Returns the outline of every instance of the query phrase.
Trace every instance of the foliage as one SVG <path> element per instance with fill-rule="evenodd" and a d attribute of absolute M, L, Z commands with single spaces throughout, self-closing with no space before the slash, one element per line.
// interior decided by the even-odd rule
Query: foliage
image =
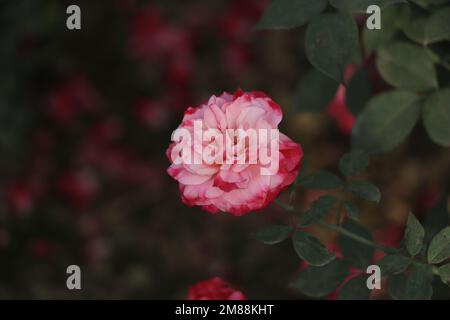
<path fill-rule="evenodd" d="M 267 29 L 288 29 L 306 25 L 304 44 L 306 56 L 316 71 L 312 71 L 301 80 L 296 90 L 295 109 L 299 112 L 322 112 L 336 91 L 338 84 L 346 85 L 346 99 L 349 109 L 358 118 L 353 130 L 353 148 L 372 153 L 386 152 L 396 147 L 408 137 L 421 119 L 431 140 L 442 146 L 450 147 L 450 106 L 449 102 L 450 70 L 449 50 L 450 46 L 450 5 L 448 1 L 402 1 L 398 0 L 360 1 L 329 0 L 328 6 L 324 1 L 274 0 L 267 8 L 257 27 Z M 369 5 L 377 5 L 381 7 L 381 29 L 370 30 L 365 26 L 364 15 Z M 373 88 L 376 84 L 369 74 L 374 67 L 383 80 L 382 89 L 374 93 Z M 361 70 L 348 79 L 344 76 L 347 65 L 358 65 Z M 375 56 L 375 66 L 371 67 L 372 57 Z"/>
<path fill-rule="evenodd" d="M 353 177 L 363 172 L 369 164 L 368 155 L 360 151 L 346 153 L 340 160 L 339 167 L 345 180 L 328 172 L 306 176 L 302 174 L 291 192 L 295 193 L 298 186 L 315 189 L 337 189 L 342 192 L 342 196 L 323 195 L 306 210 L 302 212 L 291 205 L 279 202 L 281 206 L 294 216 L 293 224 L 284 226 L 274 225 L 257 232 L 255 238 L 266 244 L 275 244 L 291 238 L 294 249 L 300 259 L 307 263 L 307 267 L 302 270 L 291 286 L 299 290 L 304 294 L 311 297 L 323 297 L 338 290 L 338 299 L 368 299 L 371 293 L 366 284 L 367 279 L 366 268 L 373 263 L 375 250 L 381 250 L 387 254 L 378 262 L 383 276 L 388 278 L 389 293 L 393 299 L 430 299 L 433 295 L 432 283 L 435 277 L 440 278 L 447 285 L 450 280 L 450 263 L 446 265 L 450 258 L 450 227 L 446 227 L 431 237 L 425 237 L 426 230 L 413 213 L 409 213 L 402 243 L 399 247 L 387 247 L 373 241 L 371 233 L 356 221 L 358 217 L 356 207 L 350 198 L 357 197 L 377 203 L 380 201 L 380 192 L 376 186 Z M 309 233 L 309 228 L 314 225 L 338 232 L 338 250 L 330 251 L 320 240 Z M 359 270 L 356 276 L 351 272 L 352 268 Z M 310 184 L 311 177 L 317 177 L 314 184 Z M 336 222 L 331 224 L 329 218 L 334 216 Z M 341 216 L 343 208 L 346 213 L 345 217 Z M 447 212 L 447 207 L 441 209 Z"/>

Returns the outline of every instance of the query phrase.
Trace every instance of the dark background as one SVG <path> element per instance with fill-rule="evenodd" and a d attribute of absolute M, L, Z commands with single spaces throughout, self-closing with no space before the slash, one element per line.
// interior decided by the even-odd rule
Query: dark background
<path fill-rule="evenodd" d="M 295 115 L 292 111 L 295 84 L 309 68 L 302 49 L 303 30 L 284 32 L 265 32 L 252 30 L 268 1 L 248 0 L 141 1 L 125 0 L 103 1 L 1 0 L 0 8 L 0 298 L 185 298 L 189 285 L 218 275 L 251 298 L 303 298 L 287 287 L 301 264 L 288 242 L 271 248 L 249 239 L 249 234 L 270 221 L 284 221 L 287 217 L 274 206 L 262 213 L 254 213 L 238 218 L 225 214 L 211 215 L 196 208 L 188 208 L 180 202 L 177 183 L 165 173 L 169 164 L 165 156 L 171 133 L 179 123 L 186 107 L 199 105 L 211 95 L 238 89 L 264 91 L 283 107 L 284 113 L 282 131 L 303 145 L 311 169 L 326 168 L 334 171 L 339 157 L 349 149 L 350 137 L 339 131 L 333 120 L 325 115 Z M 410 139 L 395 151 L 373 159 L 368 177 L 383 190 L 383 202 L 378 208 L 362 202 L 362 224 L 381 233 L 384 240 L 394 241 L 401 235 L 408 211 L 412 207 L 423 220 L 449 184 L 450 151 L 431 145 L 419 127 Z M 66 266 L 76 264 L 82 268 L 82 291 L 66 290 Z M 66 6 L 78 3 L 82 12 L 82 29 L 70 31 L 66 27 Z M 305 207 L 320 194 L 299 189 L 298 204 Z M 323 239 L 332 242 L 335 235 L 316 230 Z"/>

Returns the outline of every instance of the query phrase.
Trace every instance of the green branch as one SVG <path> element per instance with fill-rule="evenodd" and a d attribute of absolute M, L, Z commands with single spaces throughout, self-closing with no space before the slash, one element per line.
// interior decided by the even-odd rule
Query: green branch
<path fill-rule="evenodd" d="M 322 227 L 327 228 L 340 234 L 350 238 L 358 242 L 363 244 L 383 251 L 390 254 L 398 253 L 398 250 L 395 248 L 387 247 L 383 245 L 376 243 L 358 235 L 338 225 L 334 225 L 323 222 L 318 222 L 318 225 Z M 281 207 L 286 210 L 292 212 L 297 212 L 293 206 L 287 205 L 278 200 L 274 201 Z"/>
<path fill-rule="evenodd" d="M 369 240 L 354 233 L 340 226 L 324 223 L 326 222 L 319 222 L 318 225 L 329 229 L 337 232 L 358 242 L 366 245 L 383 251 L 390 254 L 399 252 L 398 251 L 398 250 L 394 248 L 387 247 Z"/>

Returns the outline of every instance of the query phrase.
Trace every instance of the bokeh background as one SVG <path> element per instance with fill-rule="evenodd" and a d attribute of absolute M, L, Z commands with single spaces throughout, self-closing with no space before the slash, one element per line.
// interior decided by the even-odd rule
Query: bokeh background
<path fill-rule="evenodd" d="M 339 157 L 350 149 L 349 127 L 354 117 L 340 110 L 317 115 L 295 113 L 293 105 L 296 84 L 309 69 L 302 47 L 303 30 L 265 32 L 252 30 L 268 1 L 257 0 L 219 0 L 165 1 L 112 0 L 108 1 L 2 0 L 0 7 L 0 298 L 185 298 L 189 285 L 218 275 L 251 298 L 303 298 L 301 294 L 290 289 L 288 285 L 298 271 L 300 262 L 288 242 L 271 248 L 249 239 L 249 234 L 269 222 L 286 220 L 286 216 L 274 206 L 262 212 L 235 218 L 226 214 L 212 215 L 180 203 L 177 183 L 166 174 L 168 162 L 165 156 L 171 133 L 178 125 L 186 108 L 200 104 L 211 95 L 238 89 L 264 91 L 282 106 L 285 114 L 281 130 L 303 146 L 311 170 L 322 168 L 334 171 Z M 373 158 L 367 177 L 382 189 L 383 199 L 379 207 L 360 202 L 362 223 L 373 231 L 379 241 L 395 245 L 401 238 L 408 211 L 412 208 L 425 224 L 432 226 L 436 219 L 448 219 L 448 192 L 450 185 L 450 151 L 430 142 L 419 125 L 410 138 L 392 152 Z M 72 31 L 66 29 L 66 7 L 71 4 L 80 5 L 82 13 L 82 30 Z M 69 291 L 66 287 L 66 266 L 78 264 L 82 270 L 82 290 Z M 304 208 L 321 193 L 298 189 L 297 205 Z M 336 235 L 314 230 L 323 239 L 331 244 Z M 441 198 L 441 211 L 433 209 Z M 442 296 L 448 295 L 448 289 L 442 287 Z"/>

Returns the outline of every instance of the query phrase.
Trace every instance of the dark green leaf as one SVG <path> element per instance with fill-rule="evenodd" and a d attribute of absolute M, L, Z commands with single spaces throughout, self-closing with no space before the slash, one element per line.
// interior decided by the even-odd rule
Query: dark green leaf
<path fill-rule="evenodd" d="M 449 1 L 450 0 L 427 0 L 431 3 L 429 4 L 436 5 L 440 5 L 445 3 Z"/>
<path fill-rule="evenodd" d="M 350 15 L 342 13 L 327 13 L 319 16 L 313 19 L 308 26 L 305 37 L 305 47 L 306 55 L 311 64 L 318 69 L 338 82 L 343 83 L 343 76 L 345 67 L 347 66 L 358 47 L 358 30 L 355 22 Z"/>
<path fill-rule="evenodd" d="M 450 6 L 442 9 L 437 10 L 430 18 L 427 22 L 425 28 L 425 35 L 426 43 L 431 43 L 440 41 L 445 40 L 450 40 Z"/>
<path fill-rule="evenodd" d="M 339 84 L 335 81 L 315 69 L 313 69 L 302 78 L 297 87 L 294 99 L 294 109 L 299 112 L 323 112 L 336 93 Z"/>
<path fill-rule="evenodd" d="M 410 39 L 422 45 L 426 44 L 425 35 L 425 26 L 427 22 L 427 18 L 425 17 L 421 17 L 423 18 L 416 18 L 412 20 L 408 23 L 403 26 L 403 31 L 409 39 Z"/>
<path fill-rule="evenodd" d="M 280 243 L 288 238 L 293 229 L 293 228 L 289 226 L 279 225 L 270 225 L 252 234 L 252 238 L 262 242 L 269 245 Z"/>
<path fill-rule="evenodd" d="M 367 277 L 366 273 L 358 276 L 351 279 L 345 283 L 339 291 L 337 298 L 340 300 L 369 300 L 370 296 L 370 291 L 367 286 Z"/>
<path fill-rule="evenodd" d="M 321 197 L 317 200 L 312 203 L 309 209 L 301 218 L 301 226 L 307 226 L 315 223 L 323 219 L 330 211 L 337 200 L 335 197 L 328 195 Z"/>
<path fill-rule="evenodd" d="M 408 218 L 405 232 L 404 237 L 404 241 L 406 248 L 411 256 L 417 255 L 421 250 L 423 246 L 423 242 L 425 233 L 424 229 L 420 223 L 415 216 L 415 215 L 410 212 Z"/>
<path fill-rule="evenodd" d="M 354 115 L 358 115 L 364 107 L 369 100 L 372 95 L 373 91 L 372 81 L 369 72 L 365 69 L 361 69 L 351 78 L 347 87 L 346 94 L 346 103 L 349 109 Z"/>
<path fill-rule="evenodd" d="M 349 192 L 357 196 L 372 202 L 379 203 L 381 198 L 381 196 L 380 192 L 378 188 L 372 184 L 364 181 L 353 181 L 348 185 L 347 189 Z"/>
<path fill-rule="evenodd" d="M 369 158 L 367 154 L 363 151 L 358 150 L 346 154 L 342 156 L 339 162 L 339 168 L 342 174 L 348 177 L 354 176 L 364 171 L 368 167 L 369 163 Z"/>
<path fill-rule="evenodd" d="M 405 274 L 400 274 L 396 275 L 393 275 L 388 278 L 388 288 L 390 296 L 394 299 L 398 300 L 402 300 L 406 299 L 406 288 L 407 278 Z"/>
<path fill-rule="evenodd" d="M 439 267 L 438 270 L 439 275 L 443 283 L 444 283 L 450 286 L 450 263 Z"/>
<path fill-rule="evenodd" d="M 438 87 L 437 77 L 433 61 L 424 48 L 414 45 L 406 43 L 395 43 L 381 49 L 378 53 L 377 63 L 377 67 L 383 78 L 390 84 L 402 89 L 414 91 L 424 91 Z"/>
<path fill-rule="evenodd" d="M 335 175 L 326 171 L 320 171 L 303 178 L 299 183 L 306 188 L 313 189 L 334 189 L 339 188 L 342 184 L 341 179 Z"/>
<path fill-rule="evenodd" d="M 383 8 L 392 4 L 398 3 L 405 2 L 404 0 L 330 0 L 330 4 L 334 7 L 341 10 L 356 12 L 366 12 L 367 8 L 371 5 L 376 5 Z"/>
<path fill-rule="evenodd" d="M 348 267 L 342 260 L 335 260 L 325 266 L 321 267 L 313 267 L 311 266 L 302 271 L 297 279 L 293 282 L 291 286 L 308 296 L 317 298 L 325 296 L 336 290 L 338 286 L 342 283 L 349 274 Z"/>
<path fill-rule="evenodd" d="M 341 234 L 338 239 L 338 243 L 342 253 L 344 257 L 352 266 L 365 270 L 367 266 L 371 264 L 373 256 L 374 250 L 373 248 L 365 244 L 361 243 L 346 236 Z M 343 227 L 347 230 L 367 240 L 372 241 L 372 237 L 370 233 L 363 227 L 355 222 L 351 220 L 345 220 Z"/>
<path fill-rule="evenodd" d="M 410 273 L 407 278 L 405 289 L 406 299 L 411 300 L 427 300 L 432 298 L 433 290 L 431 284 L 433 279 L 433 275 L 432 271 L 431 266 L 427 265 L 413 265 Z"/>
<path fill-rule="evenodd" d="M 428 250 L 428 262 L 433 264 L 442 262 L 443 261 L 450 257 L 450 225 L 442 230 L 436 235 L 434 237 L 431 241 Z"/>
<path fill-rule="evenodd" d="M 423 110 L 423 118 L 425 127 L 429 135 L 434 142 L 443 146 L 450 147 L 450 89 L 443 89 L 433 94 L 426 100 L 424 109 Z"/>
<path fill-rule="evenodd" d="M 394 274 L 398 274 L 403 272 L 407 269 L 411 262 L 410 258 L 402 255 L 394 254 L 392 255 L 387 255 L 381 259 L 378 263 L 379 266 L 381 270 L 383 276 Z"/>
<path fill-rule="evenodd" d="M 412 93 L 401 91 L 392 91 L 378 95 L 371 99 L 364 111 L 360 114 L 353 130 L 353 148 L 366 150 L 373 153 L 390 151 L 403 141 L 410 133 L 417 122 L 420 114 L 420 105 L 418 97 Z"/>
<path fill-rule="evenodd" d="M 346 201 L 345 201 L 343 205 L 346 213 L 347 217 L 354 220 L 358 220 L 358 208 L 353 203 Z"/>
<path fill-rule="evenodd" d="M 327 2 L 326 0 L 274 0 L 269 4 L 260 20 L 255 27 L 257 29 L 288 29 L 302 26 L 308 22 L 313 17 L 321 13 L 325 9 Z"/>
<path fill-rule="evenodd" d="M 307 233 L 301 231 L 297 231 L 292 238 L 294 248 L 299 257 L 307 262 L 313 266 L 323 266 L 331 262 L 336 257 L 335 253 L 330 253 L 326 247 L 316 238 Z"/>

